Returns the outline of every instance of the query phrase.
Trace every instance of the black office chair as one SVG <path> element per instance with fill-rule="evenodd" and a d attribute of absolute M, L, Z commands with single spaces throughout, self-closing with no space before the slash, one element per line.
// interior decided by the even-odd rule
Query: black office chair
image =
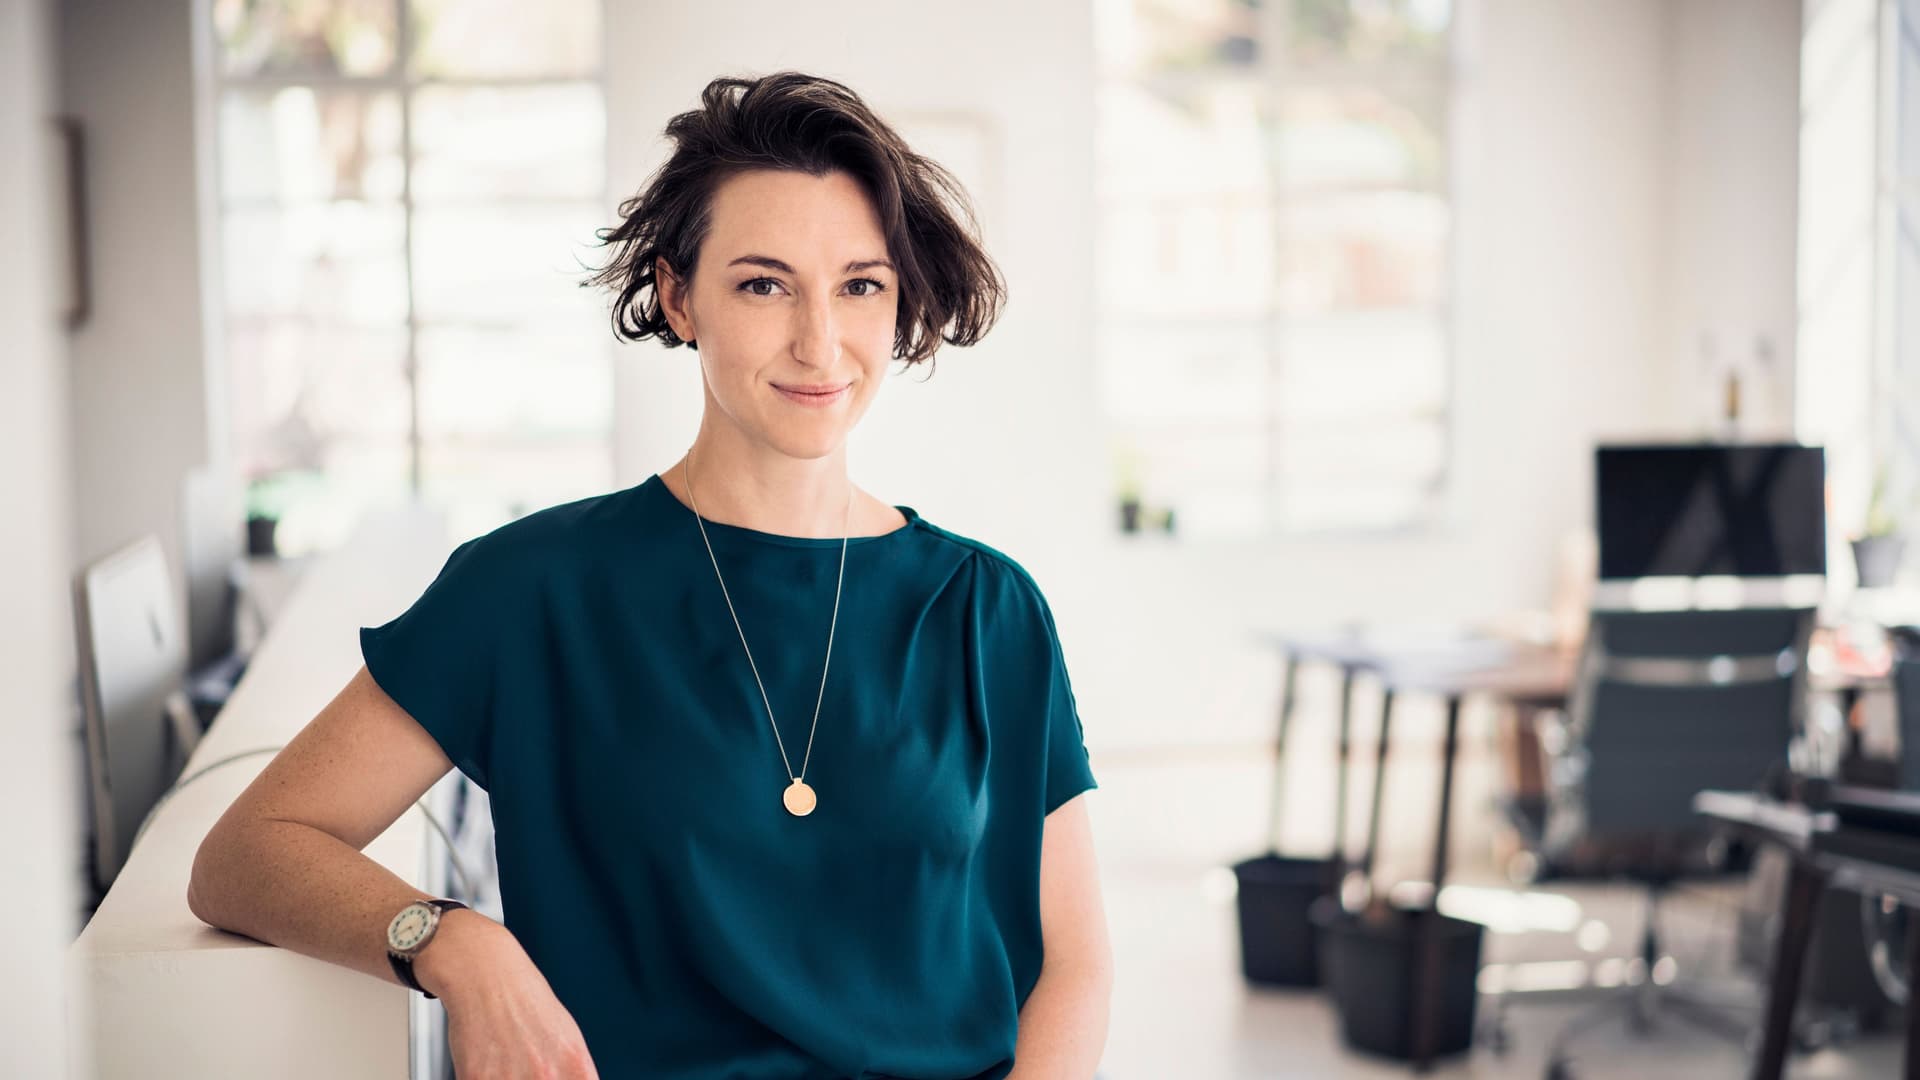
<path fill-rule="evenodd" d="M 1907 791 L 1920 791 L 1920 626 L 1900 626 L 1891 629 L 1890 635 L 1895 652 L 1892 672 L 1899 732 L 1899 771 L 1897 786 Z"/>
<path fill-rule="evenodd" d="M 1920 992 L 1920 971 L 1911 970 L 1904 960 L 1909 954 L 1906 936 L 1920 932 L 1920 917 L 1913 909 L 1871 898 L 1862 907 L 1862 932 L 1867 947 L 1870 969 L 1881 991 L 1893 1006 L 1904 1007 L 1912 993 Z M 1891 674 L 1895 698 L 1899 745 L 1898 787 L 1907 793 L 1920 792 L 1920 626 L 1901 626 L 1890 631 L 1895 653 Z"/>
<path fill-rule="evenodd" d="M 1550 1054 L 1549 1076 L 1566 1076 L 1566 1040 L 1618 1008 L 1626 1008 L 1637 1031 L 1649 1028 L 1656 1013 L 1684 1018 L 1732 1037 L 1743 1037 L 1745 1027 L 1653 979 L 1653 971 L 1664 956 L 1657 930 L 1660 896 L 1679 879 L 1723 868 L 1725 846 L 1692 808 L 1692 798 L 1702 788 L 1782 790 L 1786 778 L 1788 744 L 1802 723 L 1806 651 L 1814 620 L 1811 608 L 1594 612 L 1564 719 L 1541 734 L 1549 756 L 1545 816 L 1535 840 L 1545 876 L 1594 876 L 1632 880 L 1646 886 L 1646 914 L 1639 950 L 1640 970 L 1614 998 L 1565 1027 Z M 1506 1002 L 1502 995 L 1494 1000 L 1495 1025 Z"/>

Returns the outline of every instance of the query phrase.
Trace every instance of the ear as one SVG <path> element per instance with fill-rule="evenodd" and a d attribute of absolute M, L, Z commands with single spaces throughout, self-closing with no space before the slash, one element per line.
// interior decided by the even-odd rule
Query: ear
<path fill-rule="evenodd" d="M 656 257 L 654 272 L 656 289 L 662 311 L 675 335 L 685 342 L 692 342 L 694 338 L 692 323 L 687 307 L 684 282 L 674 273 L 664 257 Z"/>

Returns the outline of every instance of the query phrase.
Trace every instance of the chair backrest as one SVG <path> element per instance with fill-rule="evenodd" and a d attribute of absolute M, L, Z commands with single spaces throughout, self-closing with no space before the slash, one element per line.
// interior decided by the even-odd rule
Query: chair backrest
<path fill-rule="evenodd" d="M 1892 632 L 1896 649 L 1892 672 L 1892 678 L 1896 704 L 1900 753 L 1899 766 L 1899 787 L 1909 791 L 1920 790 L 1920 627 L 1899 627 Z"/>
<path fill-rule="evenodd" d="M 1749 609 L 1661 611 L 1595 611 L 1569 708 L 1576 748 L 1571 760 L 1586 835 L 1698 832 L 1702 828 L 1691 801 L 1704 788 L 1752 790 L 1775 778 L 1785 768 L 1789 744 L 1800 723 L 1805 697 L 1805 660 L 1815 612 L 1804 608 L 1757 608 Z"/>

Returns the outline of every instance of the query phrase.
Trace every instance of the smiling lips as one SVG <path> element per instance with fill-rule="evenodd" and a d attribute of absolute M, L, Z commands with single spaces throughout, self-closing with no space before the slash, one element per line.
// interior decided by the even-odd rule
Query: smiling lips
<path fill-rule="evenodd" d="M 822 384 L 811 386 L 785 386 L 774 384 L 775 389 L 787 399 L 803 406 L 822 407 L 836 403 L 845 396 L 851 384 Z"/>

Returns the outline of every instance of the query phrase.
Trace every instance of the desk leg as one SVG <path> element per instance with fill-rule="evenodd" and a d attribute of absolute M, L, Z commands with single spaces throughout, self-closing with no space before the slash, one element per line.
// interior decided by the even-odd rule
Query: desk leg
<path fill-rule="evenodd" d="M 1838 764 L 1840 773 L 1843 777 L 1852 775 L 1856 766 L 1865 756 L 1863 745 L 1863 730 L 1855 715 L 1862 690 L 1858 684 L 1850 683 L 1840 690 L 1840 700 L 1845 737 L 1841 753 L 1842 759 Z"/>
<path fill-rule="evenodd" d="M 1350 740 L 1353 692 L 1356 680 L 1353 667 L 1343 667 L 1340 713 L 1338 718 L 1337 749 L 1336 802 L 1334 816 L 1334 840 L 1333 847 L 1334 879 L 1336 884 L 1343 879 L 1346 866 L 1347 834 L 1347 815 L 1349 796 L 1349 768 L 1351 744 Z"/>
<path fill-rule="evenodd" d="M 1274 776 L 1270 791 L 1270 805 L 1267 820 L 1269 831 L 1269 851 L 1277 855 L 1281 841 L 1280 830 L 1280 816 L 1283 803 L 1287 745 L 1297 692 L 1297 675 L 1300 664 L 1298 656 L 1289 651 L 1286 655 L 1276 732 Z"/>
<path fill-rule="evenodd" d="M 1431 1068 L 1437 1051 L 1443 995 L 1444 940 L 1442 920 L 1438 908 L 1439 895 L 1447 872 L 1451 793 L 1457 748 L 1461 697 L 1451 694 L 1447 699 L 1447 709 L 1437 830 L 1432 873 L 1433 896 L 1415 928 L 1413 1023 L 1414 1068 L 1423 1073 Z"/>
<path fill-rule="evenodd" d="M 1433 860 L 1433 875 L 1434 901 L 1437 909 L 1438 895 L 1449 869 L 1449 837 L 1451 798 L 1458 744 L 1459 722 L 1462 704 L 1461 696 L 1448 696 L 1438 813 L 1438 821 Z"/>
<path fill-rule="evenodd" d="M 1374 860 L 1377 849 L 1381 822 L 1385 770 L 1387 758 L 1395 693 L 1389 687 L 1383 694 L 1375 758 L 1375 770 L 1366 843 L 1358 866 L 1371 887 Z"/>
<path fill-rule="evenodd" d="M 1903 1072 L 1906 1080 L 1920 1080 L 1920 911 L 1908 908 L 1907 969 L 1910 987 L 1906 1006 L 1907 1024 L 1905 1036 Z"/>
<path fill-rule="evenodd" d="M 1806 949 L 1812 933 L 1814 910 L 1823 886 L 1823 875 L 1797 857 L 1792 862 L 1785 891 L 1781 926 L 1775 944 L 1761 1048 L 1752 1072 L 1753 1080 L 1780 1080 L 1792 1034 L 1793 1017 L 1800 989 Z M 1913 1075 L 1910 1057 L 1909 1076 Z"/>
<path fill-rule="evenodd" d="M 1538 734 L 1539 718 L 1543 710 L 1538 704 L 1531 702 L 1517 702 L 1511 707 L 1509 733 L 1512 741 L 1508 749 L 1509 782 L 1515 797 L 1522 800 L 1542 799 L 1546 791 L 1542 751 Z"/>

